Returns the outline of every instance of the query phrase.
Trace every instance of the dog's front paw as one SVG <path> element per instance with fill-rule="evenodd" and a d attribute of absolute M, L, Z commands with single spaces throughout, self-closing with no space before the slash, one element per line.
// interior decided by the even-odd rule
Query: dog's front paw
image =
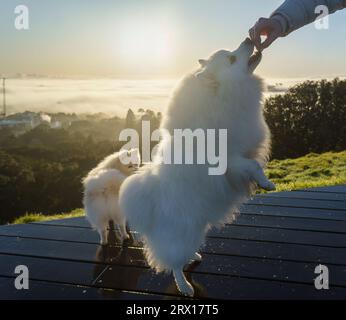
<path fill-rule="evenodd" d="M 258 184 L 260 187 L 267 191 L 274 191 L 276 188 L 275 184 L 267 179 L 263 181 L 259 181 Z"/>
<path fill-rule="evenodd" d="M 264 184 L 263 188 L 268 191 L 272 191 L 276 190 L 276 187 L 274 183 L 268 180 L 267 183 Z"/>

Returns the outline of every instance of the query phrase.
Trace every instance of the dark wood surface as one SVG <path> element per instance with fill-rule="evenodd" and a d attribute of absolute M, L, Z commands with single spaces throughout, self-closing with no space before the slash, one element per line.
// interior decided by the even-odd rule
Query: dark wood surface
<path fill-rule="evenodd" d="M 201 248 L 202 262 L 185 267 L 187 276 L 194 286 L 197 298 L 246 299 L 346 299 L 346 186 L 333 186 L 288 192 L 280 192 L 257 196 L 242 206 L 239 216 L 234 224 L 210 231 L 205 244 Z M 184 299 L 178 293 L 171 274 L 157 274 L 149 268 L 143 256 L 141 243 L 132 239 L 121 245 L 114 235 L 110 238 L 111 244 L 106 247 L 100 247 L 98 235 L 83 217 L 61 220 L 0 227 L 0 299 Z M 27 265 L 30 273 L 30 290 L 16 290 L 14 286 L 14 270 L 17 265 Z M 320 264 L 325 264 L 329 268 L 330 286 L 329 290 L 317 290 L 314 285 L 315 267 Z"/>

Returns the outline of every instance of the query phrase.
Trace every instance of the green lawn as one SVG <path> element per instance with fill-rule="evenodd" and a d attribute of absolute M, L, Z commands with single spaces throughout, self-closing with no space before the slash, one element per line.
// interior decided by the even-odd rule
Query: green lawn
<path fill-rule="evenodd" d="M 13 221 L 14 224 L 20 224 L 25 223 L 42 221 L 55 220 L 60 219 L 77 217 L 84 216 L 84 213 L 85 214 L 83 209 L 76 209 L 68 213 L 64 213 L 52 215 L 36 214 L 28 213 L 18 218 Z"/>
<path fill-rule="evenodd" d="M 269 179 L 275 183 L 277 187 L 277 191 L 283 191 L 314 187 L 342 184 L 346 184 L 346 151 L 341 152 L 329 152 L 321 154 L 312 153 L 300 158 L 281 160 L 274 160 L 269 163 L 266 172 Z"/>
<path fill-rule="evenodd" d="M 312 153 L 300 158 L 281 160 L 274 160 L 269 163 L 266 173 L 270 180 L 274 182 L 277 187 L 277 191 L 284 191 L 312 187 L 316 187 L 341 184 L 346 184 L 346 151 L 341 152 L 331 152 L 320 154 L 316 154 Z M 53 215 L 35 214 L 26 214 L 26 215 L 16 219 L 13 223 L 25 223 L 37 221 L 51 220 L 83 216 L 84 212 L 83 209 L 76 209 L 69 213 L 65 213 Z"/>

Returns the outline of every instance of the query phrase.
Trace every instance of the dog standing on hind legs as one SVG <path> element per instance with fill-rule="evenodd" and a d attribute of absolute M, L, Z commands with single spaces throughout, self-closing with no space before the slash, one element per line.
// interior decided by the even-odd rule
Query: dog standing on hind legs
<path fill-rule="evenodd" d="M 171 140 L 175 137 L 163 138 L 159 143 L 157 155 L 152 164 L 144 166 L 137 174 L 130 177 L 121 186 L 119 196 L 119 204 L 131 228 L 140 233 L 143 239 L 145 254 L 149 265 L 157 271 L 172 271 L 179 291 L 184 295 L 193 296 L 194 289 L 184 276 L 183 267 L 192 260 L 200 260 L 201 256 L 197 252 L 204 241 L 207 231 L 213 226 L 232 221 L 239 206 L 248 199 L 256 185 L 268 190 L 273 190 L 276 186 L 266 178 L 263 169 L 269 156 L 270 142 L 270 133 L 263 116 L 262 103 L 262 81 L 252 74 L 262 58 L 259 52 L 254 54 L 254 44 L 247 38 L 236 51 L 219 50 L 206 60 L 200 60 L 200 68 L 183 79 L 173 95 L 163 117 L 161 126 L 172 134 L 175 129 L 227 129 L 227 172 L 222 175 L 209 175 L 208 164 L 177 165 L 163 163 L 162 156 L 167 148 L 171 148 Z"/>

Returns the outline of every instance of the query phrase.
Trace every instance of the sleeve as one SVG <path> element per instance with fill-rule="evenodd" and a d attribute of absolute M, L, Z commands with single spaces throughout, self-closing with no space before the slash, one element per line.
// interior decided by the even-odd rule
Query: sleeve
<path fill-rule="evenodd" d="M 285 35 L 286 35 L 299 28 L 314 21 L 320 13 L 315 14 L 315 8 L 320 5 L 324 5 L 328 8 L 329 14 L 333 13 L 338 10 L 342 9 L 346 7 L 346 0 L 286 0 L 281 6 L 272 13 L 271 18 L 277 20 L 281 25 L 283 29 Z"/>

